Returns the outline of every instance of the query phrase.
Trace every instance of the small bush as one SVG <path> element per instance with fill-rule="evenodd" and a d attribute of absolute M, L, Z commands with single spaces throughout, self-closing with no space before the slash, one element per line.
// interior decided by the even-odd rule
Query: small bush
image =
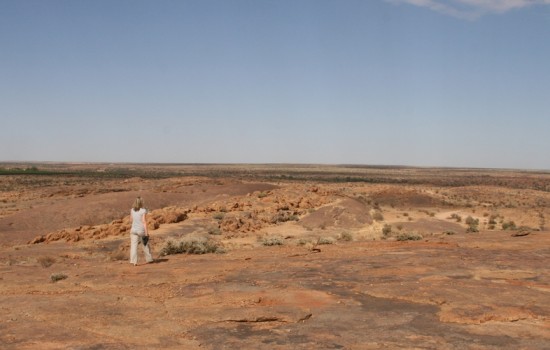
<path fill-rule="evenodd" d="M 391 234 L 392 230 L 392 226 L 388 224 L 385 224 L 382 229 L 382 231 L 383 235 L 387 237 L 388 236 Z"/>
<path fill-rule="evenodd" d="M 283 245 L 284 243 L 283 237 L 275 236 L 273 237 L 267 237 L 262 240 L 262 245 L 267 246 L 276 246 Z"/>
<path fill-rule="evenodd" d="M 226 215 L 222 212 L 218 212 L 220 213 L 217 213 L 213 215 L 213 219 L 218 220 L 222 220 L 225 216 Z"/>
<path fill-rule="evenodd" d="M 343 232 L 339 235 L 338 239 L 342 241 L 352 241 L 353 239 L 353 234 L 349 232 Z"/>
<path fill-rule="evenodd" d="M 52 257 L 48 256 L 42 256 L 37 259 L 41 266 L 44 268 L 50 267 L 52 265 L 56 262 L 56 259 Z"/>
<path fill-rule="evenodd" d="M 334 244 L 335 242 L 334 238 L 330 237 L 321 237 L 320 239 L 319 237 L 317 244 L 319 245 L 323 245 Z"/>
<path fill-rule="evenodd" d="M 373 214 L 372 213 L 372 218 L 376 221 L 383 221 L 384 219 L 383 215 L 380 210 L 375 210 Z"/>
<path fill-rule="evenodd" d="M 515 225 L 514 221 L 509 221 L 507 222 L 503 222 L 502 225 L 502 229 L 505 230 L 514 230 L 516 229 L 516 225 Z"/>
<path fill-rule="evenodd" d="M 397 236 L 397 241 L 406 241 L 410 240 L 415 241 L 423 239 L 422 235 L 415 233 L 402 233 Z"/>
<path fill-rule="evenodd" d="M 50 278 L 52 282 L 56 282 L 67 278 L 69 277 L 65 274 L 61 273 L 55 273 L 51 275 Z"/>
<path fill-rule="evenodd" d="M 271 218 L 270 222 L 273 224 L 281 223 L 289 221 L 298 221 L 299 217 L 287 211 L 280 211 Z"/>
<path fill-rule="evenodd" d="M 209 227 L 207 231 L 209 233 L 207 234 L 214 235 L 221 235 L 221 229 L 217 227 L 213 226 L 211 227 Z"/>
<path fill-rule="evenodd" d="M 170 241 L 172 240 L 166 242 L 164 247 L 161 250 L 160 255 L 162 256 L 187 253 L 185 254 L 196 254 L 219 253 L 223 253 L 226 251 L 218 243 L 212 240 L 208 239 L 197 239 L 195 240 L 182 240 L 178 242 Z"/>
<path fill-rule="evenodd" d="M 479 224 L 479 219 L 474 219 L 473 217 L 469 216 L 465 219 L 465 223 L 469 226 L 468 227 L 466 231 L 468 233 L 474 233 L 479 232 L 478 226 Z"/>
<path fill-rule="evenodd" d="M 267 192 L 262 192 L 258 194 L 258 198 L 263 198 L 269 195 L 268 194 Z"/>
<path fill-rule="evenodd" d="M 472 225 L 478 225 L 479 223 L 479 219 L 474 219 L 473 217 L 469 216 L 465 219 L 465 222 L 466 224 L 471 226 Z"/>
<path fill-rule="evenodd" d="M 455 213 L 454 213 L 450 215 L 449 219 L 453 219 L 457 222 L 461 222 L 462 221 L 462 217 L 459 215 Z"/>

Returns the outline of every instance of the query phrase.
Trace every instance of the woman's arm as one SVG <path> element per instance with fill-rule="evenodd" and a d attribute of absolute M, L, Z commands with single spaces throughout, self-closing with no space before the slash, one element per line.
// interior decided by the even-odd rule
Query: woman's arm
<path fill-rule="evenodd" d="M 142 217 L 142 221 L 146 237 L 147 236 L 148 236 L 147 220 L 146 217 L 147 214 L 145 212 Z"/>

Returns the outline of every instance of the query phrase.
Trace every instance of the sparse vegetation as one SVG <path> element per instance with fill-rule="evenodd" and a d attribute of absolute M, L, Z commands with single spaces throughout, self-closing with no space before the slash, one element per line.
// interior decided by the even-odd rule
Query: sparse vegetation
<path fill-rule="evenodd" d="M 349 232 L 345 231 L 347 232 L 343 232 L 339 235 L 338 240 L 345 241 L 353 241 L 353 234 Z"/>
<path fill-rule="evenodd" d="M 335 239 L 331 237 L 320 237 L 317 242 L 318 245 L 324 245 L 333 244 L 335 243 Z"/>
<path fill-rule="evenodd" d="M 478 226 L 479 224 L 479 219 L 475 219 L 471 216 L 468 216 L 465 220 L 465 222 L 468 226 L 466 232 L 471 233 L 479 232 Z"/>
<path fill-rule="evenodd" d="M 222 233 L 220 228 L 215 226 L 212 226 L 208 228 L 207 232 L 211 235 L 221 235 L 221 233 Z"/>
<path fill-rule="evenodd" d="M 273 236 L 269 237 L 264 237 L 262 240 L 262 245 L 267 246 L 279 246 L 284 244 L 284 240 L 282 237 L 278 236 Z"/>
<path fill-rule="evenodd" d="M 55 263 L 56 261 L 56 259 L 52 257 L 48 256 L 42 256 L 37 259 L 37 260 L 43 268 L 45 268 L 49 267 Z"/>
<path fill-rule="evenodd" d="M 434 217 L 435 216 L 435 212 L 431 212 L 427 210 L 423 209 L 419 210 L 419 212 L 425 213 L 427 215 L 431 217 Z"/>
<path fill-rule="evenodd" d="M 218 220 L 223 220 L 225 216 L 225 213 L 221 212 L 220 212 L 213 214 L 213 219 L 217 220 L 220 221 Z"/>
<path fill-rule="evenodd" d="M 392 232 L 392 226 L 388 224 L 385 224 L 382 229 L 382 232 L 384 237 L 388 237 Z"/>
<path fill-rule="evenodd" d="M 493 214 L 489 216 L 488 224 L 493 226 L 497 224 L 496 220 L 498 216 L 499 215 Z"/>
<path fill-rule="evenodd" d="M 66 274 L 62 273 L 55 273 L 50 275 L 50 278 L 52 282 L 56 282 L 68 278 L 68 276 Z"/>
<path fill-rule="evenodd" d="M 288 211 L 279 211 L 278 213 L 274 215 L 271 219 L 271 223 L 275 224 L 290 221 L 298 221 L 299 217 L 296 215 Z"/>
<path fill-rule="evenodd" d="M 423 236 L 417 233 L 401 233 L 396 237 L 397 241 L 407 241 L 411 240 L 413 241 L 422 240 L 423 238 Z"/>
<path fill-rule="evenodd" d="M 457 222 L 461 222 L 462 221 L 462 217 L 456 213 L 454 213 L 450 215 L 448 219 L 453 219 Z"/>
<path fill-rule="evenodd" d="M 222 246 L 220 246 L 218 242 L 210 239 L 184 239 L 178 242 L 175 242 L 171 240 L 167 241 L 164 246 L 161 250 L 160 255 L 162 256 L 178 254 L 196 254 L 219 253 L 224 253 L 225 251 Z"/>
<path fill-rule="evenodd" d="M 372 218 L 376 221 L 383 221 L 384 219 L 384 217 L 381 211 L 379 210 L 374 210 L 372 214 Z"/>
<path fill-rule="evenodd" d="M 514 230 L 516 229 L 516 225 L 515 222 L 510 220 L 511 221 L 503 222 L 502 225 L 502 229 L 505 230 Z"/>

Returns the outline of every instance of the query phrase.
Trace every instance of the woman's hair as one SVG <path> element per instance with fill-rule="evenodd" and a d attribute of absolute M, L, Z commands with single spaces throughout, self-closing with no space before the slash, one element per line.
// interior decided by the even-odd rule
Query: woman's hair
<path fill-rule="evenodd" d="M 137 197 L 134 202 L 132 207 L 134 211 L 139 211 L 144 206 L 144 202 L 142 198 L 141 197 Z"/>

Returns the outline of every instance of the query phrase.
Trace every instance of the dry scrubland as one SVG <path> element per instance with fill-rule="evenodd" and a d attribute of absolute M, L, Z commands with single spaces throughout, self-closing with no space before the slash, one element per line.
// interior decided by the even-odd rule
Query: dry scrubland
<path fill-rule="evenodd" d="M 550 216 L 550 173 L 500 170 L 294 165 L 0 164 L 0 343 L 3 349 L 201 349 L 368 349 L 391 348 L 448 349 L 550 349 L 550 235 L 546 221 Z M 151 241 L 157 263 L 132 267 L 128 262 L 128 210 L 137 194 L 145 198 L 149 210 Z"/>

